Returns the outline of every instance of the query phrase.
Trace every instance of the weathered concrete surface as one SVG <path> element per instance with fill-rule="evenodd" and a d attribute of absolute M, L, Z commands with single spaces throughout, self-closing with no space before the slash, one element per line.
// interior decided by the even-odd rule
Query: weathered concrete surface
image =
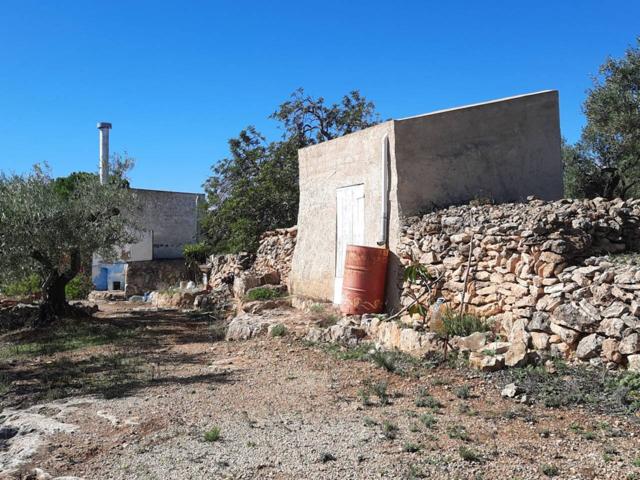
<path fill-rule="evenodd" d="M 336 255 L 336 189 L 363 183 L 365 194 L 365 246 L 375 246 L 380 226 L 381 194 L 381 140 L 386 133 L 389 137 L 389 246 L 392 253 L 387 280 L 387 310 L 399 306 L 398 285 L 401 266 L 396 255 L 400 229 L 399 218 L 436 206 L 462 202 L 485 196 L 497 202 L 522 199 L 529 195 L 535 195 L 544 199 L 556 199 L 562 197 L 562 175 L 558 104 L 558 92 L 548 91 L 434 113 L 406 119 L 390 121 L 331 141 L 299 150 L 300 178 L 300 207 L 298 221 L 298 240 L 293 259 L 290 283 L 292 294 L 331 300 L 333 295 Z"/>
<path fill-rule="evenodd" d="M 412 215 L 428 209 L 466 202 L 476 198 L 488 198 L 498 203 L 521 200 L 532 194 L 547 201 L 562 198 L 562 170 L 560 146 L 558 91 L 548 91 L 428 114 L 394 122 L 395 131 L 398 184 L 398 201 L 403 215 Z"/>
<path fill-rule="evenodd" d="M 299 150 L 300 178 L 300 202 L 297 244 L 293 258 L 290 284 L 292 292 L 301 295 L 324 299 L 332 299 L 336 264 L 336 192 L 338 188 L 364 183 L 365 201 L 364 245 L 375 246 L 379 232 L 381 204 L 381 157 L 382 139 L 385 134 L 389 135 L 390 151 L 390 206 L 389 239 L 392 246 L 398 242 L 399 222 L 396 194 L 396 187 L 393 121 L 391 121 L 327 142 Z"/>
<path fill-rule="evenodd" d="M 204 196 L 200 194 L 140 189 L 133 189 L 140 205 L 140 210 L 132 213 L 137 217 L 143 231 L 153 231 L 153 259 L 160 259 L 183 258 L 183 245 L 195 242 L 197 237 L 198 221 L 198 212 L 197 203 L 203 201 Z"/>

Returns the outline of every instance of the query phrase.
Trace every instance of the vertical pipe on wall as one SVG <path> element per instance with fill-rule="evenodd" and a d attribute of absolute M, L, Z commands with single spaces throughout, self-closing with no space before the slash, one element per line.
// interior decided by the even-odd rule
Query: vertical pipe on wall
<path fill-rule="evenodd" d="M 381 160 L 381 208 L 380 229 L 379 238 L 377 242 L 378 246 L 386 246 L 388 241 L 388 223 L 389 219 L 388 212 L 388 204 L 389 164 L 389 148 L 388 135 L 386 134 L 382 137 Z"/>

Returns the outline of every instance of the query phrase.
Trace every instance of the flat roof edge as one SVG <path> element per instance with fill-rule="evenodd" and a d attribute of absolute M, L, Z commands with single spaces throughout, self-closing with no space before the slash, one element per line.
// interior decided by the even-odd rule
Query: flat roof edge
<path fill-rule="evenodd" d="M 558 93 L 558 90 L 551 89 L 549 90 L 544 90 L 507 97 L 496 99 L 470 104 L 444 109 L 434 111 L 398 119 L 394 121 L 401 121 L 450 112 L 488 105 L 496 103 L 514 100 L 522 98 L 553 93 Z"/>
<path fill-rule="evenodd" d="M 143 188 L 131 187 L 131 190 L 136 191 L 144 191 L 149 192 L 164 193 L 179 194 L 184 195 L 203 196 L 206 194 L 204 193 L 185 192 L 179 191 L 173 191 L 165 190 L 151 189 Z"/>

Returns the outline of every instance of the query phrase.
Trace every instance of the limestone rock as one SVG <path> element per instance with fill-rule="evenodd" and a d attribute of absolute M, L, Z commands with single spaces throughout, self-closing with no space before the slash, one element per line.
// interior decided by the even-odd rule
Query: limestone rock
<path fill-rule="evenodd" d="M 603 339 L 602 346 L 602 355 L 607 361 L 618 363 L 622 363 L 623 357 L 618 348 L 619 346 L 619 341 L 615 339 L 611 338 Z"/>
<path fill-rule="evenodd" d="M 588 307 L 588 302 L 585 302 L 580 308 L 571 304 L 564 304 L 559 306 L 553 313 L 552 318 L 554 323 L 582 332 L 590 332 L 596 328 L 599 324 L 600 319 L 592 315 L 592 308 Z"/>
<path fill-rule="evenodd" d="M 639 354 L 635 354 L 633 355 L 629 355 L 627 358 L 627 367 L 629 371 L 638 372 L 640 372 L 640 356 Z"/>
<path fill-rule="evenodd" d="M 609 337 L 621 338 L 625 325 L 622 319 L 618 318 L 605 318 L 601 323 L 597 331 Z"/>
<path fill-rule="evenodd" d="M 507 385 L 501 390 L 501 396 L 504 398 L 514 398 L 521 393 L 522 393 L 522 389 L 518 387 L 515 383 L 511 383 Z"/>
<path fill-rule="evenodd" d="M 575 330 L 559 324 L 551 323 L 550 327 L 553 333 L 559 336 L 561 340 L 565 343 L 569 345 L 573 345 L 577 343 L 581 335 L 580 333 Z"/>
<path fill-rule="evenodd" d="M 263 317 L 247 313 L 246 313 L 234 318 L 228 326 L 226 336 L 226 340 L 230 341 L 245 340 L 260 335 L 266 334 L 269 326 L 273 322 Z"/>
<path fill-rule="evenodd" d="M 587 336 L 582 339 L 578 344 L 576 351 L 576 355 L 580 360 L 585 360 L 599 356 L 600 352 L 602 346 L 603 338 L 598 335 L 594 333 Z"/>
<path fill-rule="evenodd" d="M 631 355 L 640 352 L 640 334 L 636 333 L 632 333 L 621 340 L 619 345 L 619 349 L 620 353 L 627 355 Z"/>

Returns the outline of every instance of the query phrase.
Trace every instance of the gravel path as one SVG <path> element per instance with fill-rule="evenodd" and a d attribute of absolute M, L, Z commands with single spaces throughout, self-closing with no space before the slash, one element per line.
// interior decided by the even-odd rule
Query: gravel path
<path fill-rule="evenodd" d="M 339 360 L 318 346 L 309 346 L 291 334 L 280 338 L 261 337 L 241 342 L 211 341 L 207 323 L 190 320 L 178 313 L 162 313 L 145 317 L 144 330 L 155 334 L 155 342 L 129 345 L 151 373 L 116 398 L 105 399 L 100 395 L 86 396 L 63 420 L 77 426 L 76 430 L 49 435 L 28 467 L 39 467 L 53 475 L 72 475 L 90 479 L 135 479 L 272 478 L 276 479 L 459 478 L 544 478 L 556 472 L 556 478 L 595 479 L 640 479 L 640 467 L 632 464 L 640 459 L 640 428 L 635 418 L 598 415 L 578 409 L 566 410 L 523 405 L 500 397 L 499 388 L 478 374 L 441 368 L 422 372 L 421 378 L 405 377 L 385 371 L 366 361 Z M 390 404 L 382 404 L 374 393 L 365 407 L 359 392 L 367 380 L 371 384 L 386 381 Z M 426 389 L 443 407 L 415 406 L 421 389 Z M 71 362 L 115 347 L 105 346 L 68 354 Z M 217 441 L 205 442 L 205 433 L 219 427 L 220 437 Z M 460 398 L 459 386 L 468 386 L 470 398 Z M 122 312 L 110 313 L 112 319 Z"/>

